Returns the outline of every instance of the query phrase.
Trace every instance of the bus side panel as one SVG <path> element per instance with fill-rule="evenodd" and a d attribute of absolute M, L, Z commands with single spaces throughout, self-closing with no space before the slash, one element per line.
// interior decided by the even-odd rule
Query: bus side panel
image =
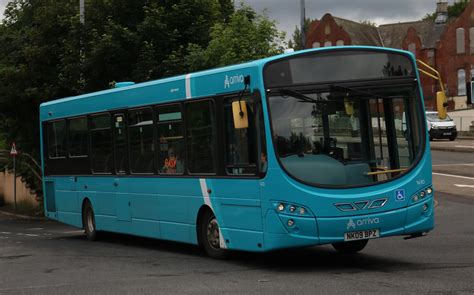
<path fill-rule="evenodd" d="M 82 227 L 82 223 L 81 210 L 80 206 L 78 206 L 78 202 L 77 198 L 75 177 L 65 176 L 67 177 L 55 177 L 55 185 L 56 205 L 58 220 L 67 224 L 77 227 Z"/>
<path fill-rule="evenodd" d="M 224 237 L 226 245 L 229 249 L 236 249 L 250 251 L 261 251 L 263 248 L 263 230 L 260 195 L 259 179 L 211 179 L 206 181 L 211 191 L 210 198 L 213 204 L 214 210 Z"/>

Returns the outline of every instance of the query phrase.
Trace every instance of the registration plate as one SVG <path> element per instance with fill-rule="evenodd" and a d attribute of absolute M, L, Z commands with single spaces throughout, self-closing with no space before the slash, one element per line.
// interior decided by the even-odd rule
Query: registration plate
<path fill-rule="evenodd" d="M 448 135 L 451 135 L 451 132 L 446 132 L 442 134 L 446 136 Z"/>
<path fill-rule="evenodd" d="M 379 229 L 373 229 L 369 230 L 366 230 L 350 232 L 344 233 L 344 241 L 351 241 L 367 239 L 371 239 L 380 237 Z"/>

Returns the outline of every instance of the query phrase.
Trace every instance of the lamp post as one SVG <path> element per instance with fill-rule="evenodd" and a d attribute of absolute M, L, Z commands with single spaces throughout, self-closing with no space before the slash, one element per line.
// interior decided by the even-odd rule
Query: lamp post
<path fill-rule="evenodd" d="M 85 24 L 85 20 L 84 5 L 84 0 L 80 0 L 79 3 L 80 22 L 83 26 Z"/>
<path fill-rule="evenodd" d="M 300 0 L 301 12 L 301 31 L 300 29 L 301 37 L 301 41 L 302 49 L 305 49 L 306 40 L 305 31 L 305 0 Z"/>

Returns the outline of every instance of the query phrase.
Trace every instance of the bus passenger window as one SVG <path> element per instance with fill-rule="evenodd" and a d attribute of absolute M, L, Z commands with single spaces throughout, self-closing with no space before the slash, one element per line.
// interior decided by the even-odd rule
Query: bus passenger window
<path fill-rule="evenodd" d="M 68 147 L 70 157 L 87 157 L 88 153 L 88 142 L 89 144 L 88 134 L 87 117 L 83 117 L 79 118 L 69 119 L 69 143 Z"/>
<path fill-rule="evenodd" d="M 158 162 L 160 174 L 184 174 L 184 145 L 183 130 L 182 115 L 180 105 L 172 105 L 170 106 L 165 106 L 157 108 L 157 119 L 158 141 L 159 148 L 158 149 Z"/>
<path fill-rule="evenodd" d="M 225 108 L 225 122 L 226 144 L 226 170 L 228 174 L 239 175 L 254 175 L 257 170 L 257 159 L 256 155 L 257 149 L 255 142 L 256 136 L 255 111 L 255 107 L 253 103 L 246 101 L 248 116 L 248 128 L 235 129 L 233 119 L 232 102 L 238 100 L 235 98 L 230 100 L 226 101 L 224 108 Z M 260 155 L 261 161 L 266 160 L 266 155 Z"/>
<path fill-rule="evenodd" d="M 64 158 L 66 157 L 66 120 L 62 120 L 50 123 L 48 130 L 48 146 L 49 156 L 51 159 Z"/>
<path fill-rule="evenodd" d="M 188 169 L 190 173 L 210 174 L 214 174 L 216 169 L 216 156 L 217 152 L 216 143 L 216 132 L 214 108 L 212 101 L 209 100 L 187 103 L 186 106 L 186 122 L 187 138 L 188 164 Z"/>
<path fill-rule="evenodd" d="M 129 129 L 130 151 L 130 155 L 131 173 L 153 173 L 154 169 L 154 154 L 153 131 L 153 117 L 151 108 L 142 109 L 129 112 Z"/>
<path fill-rule="evenodd" d="M 111 122 L 109 114 L 104 114 L 90 117 L 91 127 L 91 154 L 92 172 L 94 173 L 111 174 L 113 165 L 112 152 Z"/>

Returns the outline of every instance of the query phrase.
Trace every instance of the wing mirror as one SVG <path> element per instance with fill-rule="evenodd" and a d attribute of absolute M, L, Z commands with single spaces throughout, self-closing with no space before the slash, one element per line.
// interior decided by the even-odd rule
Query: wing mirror
<path fill-rule="evenodd" d="M 249 123 L 248 122 L 248 117 L 247 106 L 245 101 L 242 101 L 243 96 L 245 92 L 250 85 L 250 76 L 245 76 L 244 79 L 245 88 L 240 92 L 238 101 L 236 101 L 232 102 L 232 107 L 234 126 L 235 129 L 243 129 L 248 128 Z"/>
<path fill-rule="evenodd" d="M 439 118 L 442 120 L 446 119 L 447 115 L 447 99 L 445 93 L 442 91 L 438 91 L 437 94 L 437 109 Z"/>

